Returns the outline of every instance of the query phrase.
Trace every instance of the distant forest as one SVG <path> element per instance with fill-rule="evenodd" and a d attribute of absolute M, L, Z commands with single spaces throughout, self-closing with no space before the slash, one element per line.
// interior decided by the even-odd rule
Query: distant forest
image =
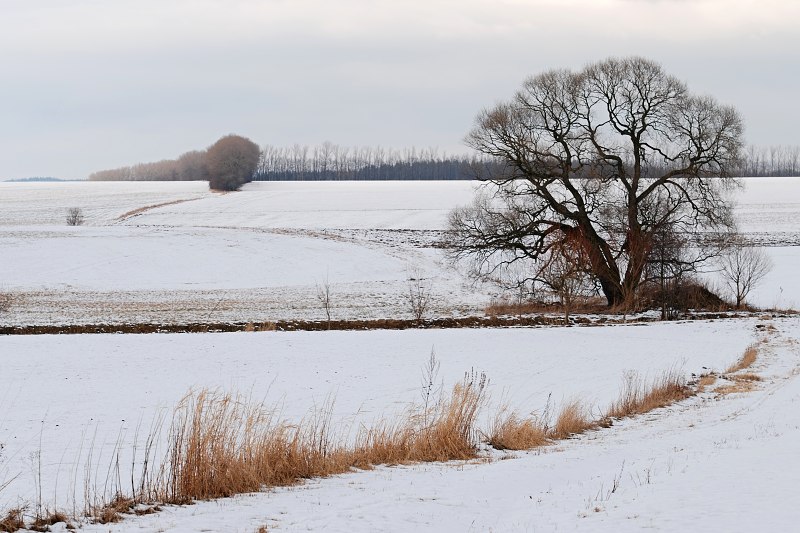
<path fill-rule="evenodd" d="M 327 142 L 316 146 L 300 145 L 296 144 L 290 147 L 279 147 L 268 145 L 261 149 L 258 165 L 252 179 L 256 181 L 418 180 L 470 180 L 487 167 L 492 165 L 492 161 L 473 155 L 452 155 L 433 148 L 395 150 L 378 147 L 346 147 Z M 175 159 L 141 164 L 96 172 L 88 177 L 94 181 L 167 181 L 208 180 L 205 158 L 206 150 L 188 152 Z M 778 146 L 762 147 L 750 146 L 745 150 L 738 175 L 759 177 L 774 176 L 800 176 L 800 146 Z"/>

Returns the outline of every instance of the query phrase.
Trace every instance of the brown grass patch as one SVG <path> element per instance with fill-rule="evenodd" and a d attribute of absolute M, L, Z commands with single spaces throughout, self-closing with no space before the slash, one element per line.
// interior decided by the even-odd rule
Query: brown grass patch
<path fill-rule="evenodd" d="M 358 436 L 356 446 L 353 452 L 353 466 L 362 467 L 368 465 L 475 459 L 480 438 L 475 423 L 478 411 L 485 399 L 487 381 L 485 375 L 471 374 L 454 387 L 449 398 L 441 398 L 430 407 L 413 407 L 397 425 L 379 424 L 376 428 L 364 431 Z"/>
<path fill-rule="evenodd" d="M 32 523 L 28 525 L 28 529 L 32 531 L 43 532 L 50 531 L 50 527 L 59 523 L 65 523 L 68 529 L 73 529 L 74 527 L 70 522 L 68 517 L 64 512 L 54 511 L 42 516 L 36 517 Z"/>
<path fill-rule="evenodd" d="M 592 421 L 587 408 L 579 400 L 573 400 L 563 406 L 557 416 L 554 424 L 548 433 L 548 437 L 555 440 L 565 439 L 571 436 L 580 434 L 590 429 L 597 427 L 597 423 Z"/>
<path fill-rule="evenodd" d="M 23 516 L 24 509 L 20 508 L 16 508 L 8 511 L 4 517 L 0 518 L 0 532 L 7 533 L 12 533 L 25 528 L 25 524 Z"/>
<path fill-rule="evenodd" d="M 134 510 L 137 503 L 135 499 L 118 493 L 111 501 L 102 505 L 92 508 L 88 514 L 95 523 L 106 524 L 120 522 L 123 518 L 122 514 L 137 514 Z"/>
<path fill-rule="evenodd" d="M 701 375 L 697 383 L 697 388 L 698 392 L 702 393 L 708 388 L 712 386 L 717 380 L 717 376 L 714 374 L 705 374 Z"/>
<path fill-rule="evenodd" d="M 274 411 L 240 398 L 204 390 L 186 397 L 176 411 L 171 430 L 168 463 L 156 485 L 159 500 L 173 503 L 183 503 L 197 499 L 208 499 L 261 490 L 266 487 L 291 485 L 307 478 L 324 477 L 374 465 L 476 458 L 479 441 L 475 425 L 476 415 L 485 398 L 486 377 L 471 375 L 455 386 L 449 396 L 442 397 L 431 406 L 412 408 L 397 425 L 380 424 L 375 428 L 360 432 L 353 447 L 347 447 L 332 432 L 329 408 L 321 410 L 299 424 L 293 425 L 278 419 Z"/>
<path fill-rule="evenodd" d="M 536 417 L 520 418 L 516 412 L 503 408 L 498 413 L 493 422 L 490 433 L 487 437 L 487 443 L 498 450 L 528 450 L 545 445 L 549 443 L 547 422 L 542 418 Z"/>
<path fill-rule="evenodd" d="M 762 377 L 756 374 L 752 373 L 741 373 L 743 374 L 738 374 L 727 376 L 726 377 L 731 380 L 737 382 L 760 381 L 764 380 Z"/>
<path fill-rule="evenodd" d="M 734 381 L 733 383 L 726 385 L 722 385 L 714 389 L 714 392 L 720 395 L 725 395 L 737 393 L 744 393 L 749 392 L 755 389 L 755 383 L 752 381 Z"/>
<path fill-rule="evenodd" d="M 758 351 L 758 347 L 754 344 L 747 347 L 743 354 L 738 361 L 727 369 L 726 374 L 731 374 L 743 370 L 752 366 L 757 359 Z"/>
<path fill-rule="evenodd" d="M 491 317 L 502 316 L 513 316 L 537 314 L 542 314 L 563 313 L 563 308 L 558 302 L 526 301 L 514 301 L 507 299 L 497 299 L 491 301 L 489 305 L 484 309 L 484 314 Z M 610 311 L 607 305 L 603 303 L 602 299 L 596 298 L 580 298 L 574 302 L 570 307 L 570 313 L 583 314 L 609 314 Z"/>
<path fill-rule="evenodd" d="M 649 385 L 634 372 L 628 373 L 625 377 L 625 382 L 619 398 L 611 405 L 606 414 L 610 418 L 623 418 L 648 412 L 655 409 L 663 407 L 684 399 L 692 395 L 693 391 L 687 384 L 685 379 L 675 369 L 664 372 Z"/>

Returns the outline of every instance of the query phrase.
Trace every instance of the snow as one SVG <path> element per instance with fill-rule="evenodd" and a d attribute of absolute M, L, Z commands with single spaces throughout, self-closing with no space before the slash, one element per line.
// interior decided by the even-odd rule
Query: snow
<path fill-rule="evenodd" d="M 5 254 L 0 266 L 0 289 L 18 294 L 14 313 L 0 313 L 0 325 L 116 322 L 262 321 L 286 319 L 320 319 L 325 316 L 316 297 L 318 285 L 327 279 L 333 290 L 333 318 L 356 319 L 409 316 L 406 281 L 416 270 L 429 281 L 434 298 L 430 316 L 477 314 L 502 291 L 492 284 L 474 284 L 462 265 L 455 269 L 436 246 L 451 208 L 471 202 L 478 184 L 460 181 L 452 182 L 263 182 L 247 184 L 239 193 L 211 194 L 202 182 L 0 183 L 0 244 Z M 789 282 L 799 265 L 800 178 L 760 178 L 743 180 L 744 188 L 737 193 L 740 227 L 749 238 L 767 246 L 776 268 L 752 293 L 749 301 L 760 306 L 792 307 L 800 301 L 800 284 Z M 65 227 L 64 212 L 71 206 L 83 206 L 87 217 L 87 226 Z"/>
<path fill-rule="evenodd" d="M 357 229 L 444 229 L 448 213 L 456 206 L 470 203 L 480 185 L 470 181 L 424 181 L 338 182 L 255 182 L 245 185 L 240 192 L 189 203 L 170 206 L 143 214 L 135 219 L 135 223 L 151 225 L 193 225 L 201 221 L 203 225 L 245 227 L 324 229 L 336 228 Z"/>
<path fill-rule="evenodd" d="M 626 372 L 634 370 L 649 378 L 676 367 L 686 375 L 727 368 L 753 340 L 764 340 L 754 371 L 765 378 L 751 392 L 722 396 L 709 392 L 670 407 L 531 453 L 488 452 L 481 461 L 380 468 L 308 482 L 301 486 L 180 507 L 110 525 L 84 525 L 85 531 L 254 531 L 262 525 L 278 531 L 483 531 L 794 530 L 800 517 L 795 487 L 800 471 L 796 456 L 800 426 L 800 318 L 764 318 L 590 327 L 328 332 L 118 335 L 0 336 L 0 488 L 0 510 L 19 505 L 34 506 L 40 491 L 46 506 L 81 508 L 87 447 L 94 448 L 92 486 L 102 492 L 108 461 L 117 445 L 127 466 L 132 446 L 158 414 L 168 412 L 190 389 L 217 388 L 279 405 L 283 416 L 295 421 L 334 397 L 333 416 L 346 439 L 357 425 L 392 416 L 420 397 L 422 371 L 432 350 L 441 362 L 440 381 L 449 387 L 470 370 L 485 371 L 490 379 L 491 400 L 478 421 L 484 429 L 501 402 L 527 413 L 580 397 L 598 412 L 616 398 Z M 407 279 L 416 268 L 430 281 L 435 315 L 479 314 L 496 292 L 490 285 L 473 285 L 462 270 L 449 265 L 436 245 L 451 208 L 471 201 L 476 185 L 468 182 L 413 182 L 253 183 L 235 194 L 211 194 L 204 183 L 68 183 L 0 184 L 0 289 L 16 295 L 12 311 L 0 314 L 0 324 L 223 321 L 323 317 L 315 291 L 327 278 L 333 290 L 334 318 L 407 317 Z M 784 308 L 800 303 L 800 180 L 796 178 L 745 179 L 737 207 L 740 229 L 768 252 L 776 267 L 748 299 L 757 305 Z M 67 228 L 63 217 L 69 207 L 82 207 L 87 225 Z"/>
<path fill-rule="evenodd" d="M 242 289 L 304 285 L 329 277 L 337 282 L 347 283 L 405 279 L 405 262 L 398 258 L 350 243 L 304 236 L 291 236 L 262 232 L 209 228 L 155 228 L 113 226 L 109 227 L 40 227 L 35 234 L 25 231 L 6 233 L 6 244 L 12 248 L 14 261 L 0 264 L 0 279 L 14 279 L 15 287 L 27 289 L 74 289 L 94 291 L 138 291 L 176 289 Z M 39 268 L 21 269 L 19 265 L 34 265 L 39 262 Z"/>
<path fill-rule="evenodd" d="M 146 429 L 159 412 L 172 408 L 190 389 L 207 388 L 246 393 L 252 398 L 278 404 L 284 417 L 298 421 L 312 408 L 335 398 L 333 419 L 341 429 L 371 423 L 420 399 L 422 371 L 433 349 L 441 365 L 438 377 L 447 389 L 471 369 L 488 373 L 492 398 L 480 422 L 485 429 L 500 403 L 507 403 L 525 414 L 578 397 L 599 412 L 617 397 L 625 373 L 632 370 L 652 378 L 666 370 L 678 369 L 687 376 L 711 369 L 722 370 L 732 363 L 755 337 L 753 320 L 719 321 L 577 328 L 420 330 L 400 331 L 118 335 L 0 336 L 3 370 L 0 376 L 0 440 L 5 446 L 0 478 L 14 480 L 0 495 L 0 508 L 11 506 L 19 499 L 35 502 L 38 462 L 41 456 L 43 489 L 48 505 L 72 508 L 76 484 L 80 501 L 83 487 L 81 457 L 91 446 L 101 470 L 119 444 L 125 466 L 139 423 Z M 138 435 L 140 447 L 145 435 Z"/>
<path fill-rule="evenodd" d="M 64 225 L 67 209 L 80 207 L 88 225 L 103 225 L 112 223 L 119 217 L 134 210 L 147 206 L 160 204 L 178 200 L 191 200 L 211 196 L 206 182 L 96 182 L 79 181 L 75 182 L 40 182 L 26 183 L 0 182 L 0 226 L 11 226 Z"/>

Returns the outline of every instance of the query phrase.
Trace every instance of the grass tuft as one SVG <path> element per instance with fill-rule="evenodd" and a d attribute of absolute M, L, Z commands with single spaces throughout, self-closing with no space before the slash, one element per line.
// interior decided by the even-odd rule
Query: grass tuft
<path fill-rule="evenodd" d="M 578 400 L 573 400 L 563 406 L 558 415 L 553 426 L 549 432 L 549 437 L 556 440 L 565 439 L 582 433 L 597 426 L 591 419 L 587 408 Z"/>
<path fill-rule="evenodd" d="M 54 511 L 42 516 L 36 517 L 32 523 L 27 528 L 32 531 L 43 532 L 50 531 L 51 526 L 61 523 L 65 524 L 67 529 L 75 528 L 71 523 L 69 518 L 64 512 Z"/>
<path fill-rule="evenodd" d="M 499 450 L 528 450 L 546 445 L 550 443 L 548 435 L 548 426 L 546 421 L 538 417 L 520 418 L 517 413 L 504 408 L 496 416 L 487 439 L 488 444 Z"/>
<path fill-rule="evenodd" d="M 12 533 L 26 528 L 23 515 L 24 509 L 20 508 L 16 508 L 8 511 L 0 520 L 0 532 L 7 533 Z"/>
<path fill-rule="evenodd" d="M 700 376 L 697 382 L 697 392 L 701 393 L 706 391 L 706 389 L 712 386 L 717 380 L 717 375 L 713 373 L 708 373 Z"/>
<path fill-rule="evenodd" d="M 726 373 L 729 374 L 735 373 L 751 367 L 756 361 L 758 353 L 758 347 L 754 344 L 747 347 L 740 359 L 737 362 L 727 369 Z"/>
<path fill-rule="evenodd" d="M 625 382 L 619 398 L 611 405 L 606 414 L 610 418 L 623 418 L 648 412 L 671 404 L 689 397 L 694 393 L 681 375 L 675 369 L 664 372 L 648 386 L 635 372 L 628 373 L 625 377 Z"/>

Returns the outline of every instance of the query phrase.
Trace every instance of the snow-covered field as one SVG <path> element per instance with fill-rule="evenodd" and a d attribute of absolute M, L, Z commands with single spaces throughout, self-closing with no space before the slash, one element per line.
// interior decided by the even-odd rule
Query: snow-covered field
<path fill-rule="evenodd" d="M 130 452 L 139 423 L 147 429 L 157 413 L 173 406 L 189 389 L 207 388 L 241 392 L 279 405 L 284 417 L 298 422 L 310 409 L 334 398 L 334 426 L 339 428 L 374 422 L 420 399 L 423 370 L 433 350 L 441 365 L 438 379 L 448 388 L 470 369 L 488 373 L 493 400 L 485 411 L 490 415 L 502 401 L 527 413 L 579 397 L 599 411 L 616 398 L 627 370 L 655 378 L 662 371 L 676 368 L 686 375 L 729 366 L 756 337 L 753 320 L 579 328 L 440 330 L 142 335 L 0 336 L 2 355 L 0 440 L 4 445 L 4 462 L 0 478 L 14 480 L 0 495 L 0 508 L 18 500 L 35 502 L 41 457 L 43 494 L 58 505 L 71 509 L 77 475 L 79 500 L 83 489 L 81 453 L 94 446 L 94 461 L 103 468 L 117 446 Z M 138 436 L 140 448 L 146 435 L 144 429 Z"/>
<path fill-rule="evenodd" d="M 703 531 L 791 530 L 800 518 L 794 486 L 800 474 L 795 457 L 800 434 L 800 320 L 760 318 L 575 328 L 421 330 L 0 337 L 0 488 L 0 510 L 41 501 L 51 508 L 82 508 L 88 453 L 91 449 L 89 488 L 102 492 L 114 448 L 120 449 L 123 479 L 134 440 L 141 444 L 153 419 L 172 408 L 189 389 L 219 388 L 278 405 L 284 417 L 295 421 L 332 398 L 335 427 L 352 428 L 392 415 L 420 397 L 422 370 L 433 350 L 441 364 L 439 379 L 448 387 L 471 369 L 488 373 L 491 399 L 478 421 L 484 429 L 501 402 L 527 413 L 580 397 L 599 412 L 616 398 L 628 370 L 652 377 L 675 367 L 687 376 L 729 367 L 753 341 L 766 340 L 754 370 L 765 378 L 752 392 L 722 396 L 709 392 L 676 405 L 532 453 L 490 454 L 492 461 L 380 468 L 306 483 L 302 486 L 176 508 L 110 525 L 84 525 L 86 531 L 256 531 L 261 525 L 277 531 L 621 531 L 645 529 Z M 473 183 L 338 183 L 256 183 L 237 193 L 216 196 L 197 183 L 138 183 L 0 184 L 0 290 L 15 294 L 12 310 L 0 315 L 1 324 L 25 324 L 322 318 L 315 287 L 327 279 L 333 289 L 334 318 L 397 317 L 406 313 L 407 279 L 415 269 L 431 280 L 436 315 L 478 313 L 493 294 L 491 286 L 475 286 L 444 260 L 436 243 L 451 208 L 472 199 Z M 776 267 L 752 299 L 759 305 L 786 307 L 800 303 L 800 245 L 800 179 L 747 179 L 737 207 L 742 231 L 768 248 Z M 62 220 L 68 207 L 83 207 L 87 225 L 67 228 Z"/>
<path fill-rule="evenodd" d="M 422 371 L 433 348 L 441 364 L 439 379 L 448 386 L 471 368 L 488 373 L 492 400 L 479 418 L 481 427 L 488 427 L 490 415 L 501 401 L 527 412 L 578 397 L 600 410 L 617 397 L 624 373 L 633 370 L 649 377 L 676 366 L 686 374 L 726 369 L 751 342 L 766 338 L 754 370 L 765 378 L 752 393 L 724 396 L 707 393 L 676 406 L 636 418 L 533 453 L 491 454 L 491 462 L 389 467 L 313 481 L 298 487 L 175 508 L 148 517 L 130 518 L 118 525 L 86 526 L 86 531 L 254 531 L 263 524 L 276 531 L 549 531 L 559 530 L 614 531 L 643 529 L 705 531 L 791 530 L 798 515 L 794 486 L 800 469 L 795 457 L 800 431 L 800 324 L 797 319 L 762 320 L 752 319 L 583 328 L 149 335 L 100 335 L 0 337 L 4 368 L 0 383 L 0 441 L 5 444 L 0 478 L 12 481 L 0 495 L 0 508 L 36 502 L 40 484 L 46 505 L 81 509 L 88 449 L 92 449 L 92 489 L 103 490 L 114 447 L 122 449 L 122 480 L 126 475 L 128 454 L 140 423 L 139 444 L 156 414 L 170 409 L 189 388 L 218 387 L 280 404 L 283 415 L 294 421 L 334 396 L 334 426 L 356 426 L 393 413 L 420 397 Z M 773 324 L 778 331 L 767 332 L 758 325 Z"/>
<path fill-rule="evenodd" d="M 4 251 L 0 267 L 0 290 L 16 294 L 13 313 L 0 314 L 0 325 L 118 322 L 258 321 L 285 319 L 321 319 L 325 315 L 317 298 L 317 286 L 327 281 L 332 289 L 333 317 L 355 319 L 409 316 L 407 278 L 421 275 L 429 280 L 433 299 L 431 314 L 445 316 L 481 313 L 486 304 L 500 293 L 497 287 L 472 283 L 462 270 L 449 265 L 437 244 L 450 209 L 470 202 L 478 185 L 468 182 L 265 182 L 248 184 L 241 193 L 211 194 L 198 182 L 154 183 L 0 183 L 0 247 Z M 767 247 L 776 271 L 751 295 L 751 303 L 767 307 L 791 307 L 800 303 L 800 285 L 788 282 L 800 263 L 800 178 L 763 178 L 744 180 L 744 190 L 738 193 L 738 215 L 742 232 Z M 64 224 L 65 209 L 78 206 L 85 210 L 86 226 L 68 227 Z"/>
<path fill-rule="evenodd" d="M 745 394 L 720 397 L 708 393 L 671 408 L 633 419 L 538 452 L 514 454 L 511 459 L 482 463 L 381 468 L 308 483 L 303 486 L 177 508 L 110 528 L 103 526 L 88 531 L 157 531 L 172 533 L 206 530 L 251 532 L 266 524 L 270 531 L 329 531 L 334 532 L 403 531 L 557 531 L 620 532 L 647 530 L 705 532 L 795 531 L 800 517 L 797 489 L 800 467 L 796 457 L 800 431 L 800 332 L 796 322 L 777 325 L 782 333 L 773 337 L 756 368 L 767 379 L 756 390 Z"/>

